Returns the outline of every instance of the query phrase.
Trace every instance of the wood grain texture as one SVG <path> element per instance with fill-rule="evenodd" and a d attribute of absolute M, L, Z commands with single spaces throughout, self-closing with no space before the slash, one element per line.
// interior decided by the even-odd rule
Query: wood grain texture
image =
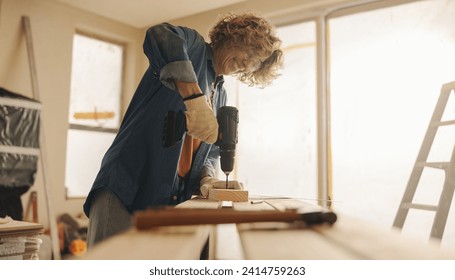
<path fill-rule="evenodd" d="M 247 202 L 248 200 L 248 191 L 235 189 L 210 189 L 208 195 L 208 200 L 224 201 L 243 202 Z"/>
<path fill-rule="evenodd" d="M 88 254 L 87 259 L 197 259 L 209 235 L 210 259 L 285 260 L 421 260 L 455 259 L 455 253 L 441 248 L 435 243 L 413 240 L 396 231 L 376 227 L 364 221 L 340 215 L 339 221 L 332 225 L 302 226 L 296 223 L 276 222 L 254 222 L 234 224 L 185 226 L 170 226 L 141 231 L 134 229 L 109 239 L 95 247 L 93 251 Z M 189 208 L 187 212 L 194 212 L 200 209 L 204 211 L 218 211 L 220 215 L 228 211 L 236 212 L 243 216 L 247 216 L 259 212 L 272 212 L 283 213 L 289 209 L 312 208 L 308 203 L 290 199 L 270 199 L 262 201 L 236 202 L 232 203 L 232 209 L 221 208 L 222 202 L 204 199 L 193 199 L 178 205 L 178 208 Z M 176 213 L 186 209 L 176 209 Z M 238 237 L 235 228 L 239 231 Z"/>
<path fill-rule="evenodd" d="M 83 259 L 88 260 L 199 260 L 201 251 L 208 239 L 211 228 L 210 226 L 205 225 L 203 226 L 185 226 L 165 227 L 144 231 L 140 231 L 133 229 L 121 234 L 112 237 L 96 245 Z"/>
<path fill-rule="evenodd" d="M 319 225 L 300 228 L 288 223 L 257 223 L 241 224 L 237 226 L 243 247 L 243 251 L 245 259 L 258 260 L 288 259 L 339 260 L 418 260 L 455 259 L 455 253 L 440 248 L 436 243 L 414 240 L 393 229 L 389 230 L 372 225 L 366 221 L 356 219 L 348 216 L 340 215 L 339 221 L 332 225 Z M 259 203 L 253 204 L 237 203 L 233 205 L 234 209 L 251 211 L 255 208 L 261 211 L 270 207 L 278 210 L 302 208 L 312 208 L 308 203 L 290 199 L 272 199 Z"/>

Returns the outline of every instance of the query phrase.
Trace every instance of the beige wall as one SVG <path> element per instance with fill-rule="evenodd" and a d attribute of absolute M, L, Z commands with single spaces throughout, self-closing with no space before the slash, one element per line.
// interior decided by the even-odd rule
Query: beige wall
<path fill-rule="evenodd" d="M 249 0 L 221 8 L 197 14 L 172 21 L 172 23 L 179 25 L 192 27 L 198 31 L 207 38 L 208 30 L 217 19 L 219 15 L 225 14 L 231 12 L 239 13 L 244 12 L 255 12 L 264 16 L 270 20 L 276 25 L 287 24 L 312 18 L 348 3 L 365 2 L 369 0 L 282 0 L 278 1 L 274 0 Z"/>
<path fill-rule="evenodd" d="M 31 23 L 40 97 L 43 107 L 42 117 L 44 121 L 44 125 L 46 156 L 48 164 L 46 181 L 51 193 L 52 204 L 56 215 L 64 213 L 76 215 L 82 211 L 83 199 L 66 199 L 64 182 L 65 170 L 66 140 L 68 125 L 68 109 L 70 85 L 72 41 L 72 36 L 76 30 L 92 33 L 126 44 L 127 48 L 124 84 L 124 111 L 147 65 L 147 61 L 142 51 L 142 45 L 145 28 L 141 30 L 52 1 L 44 0 L 0 0 L 0 87 L 28 96 L 33 98 L 24 35 L 21 24 L 21 18 L 24 14 L 30 17 Z M 171 21 L 175 24 L 190 26 L 206 36 L 209 28 L 219 15 L 231 11 L 235 12 L 250 11 L 258 12 L 271 19 L 277 24 L 295 21 L 314 16 L 315 12 L 319 12 L 329 5 L 337 5 L 351 0 L 282 0 L 278 1 L 266 0 L 251 0 L 223 8 Z M 45 194 L 43 184 L 43 170 L 40 165 L 33 190 L 37 190 L 39 206 L 39 221 L 48 226 Z M 28 201 L 28 194 L 23 196 L 24 206 Z"/>
<path fill-rule="evenodd" d="M 123 103 L 127 104 L 144 69 L 142 50 L 143 31 L 52 1 L 42 0 L 1 0 L 0 5 L 0 86 L 9 90 L 33 98 L 24 32 L 22 30 L 21 17 L 26 14 L 30 19 L 32 32 L 40 98 L 43 106 L 42 117 L 44 121 L 42 128 L 45 134 L 45 145 L 47 152 L 46 158 L 48 163 L 46 182 L 51 191 L 52 204 L 55 214 L 69 213 L 75 215 L 81 212 L 83 199 L 66 199 L 64 182 L 65 168 L 66 143 L 68 124 L 68 111 L 72 48 L 72 38 L 76 29 L 97 34 L 116 41 L 124 43 L 127 47 L 124 85 L 125 99 Z M 40 165 L 33 189 L 38 192 L 39 214 L 39 222 L 48 225 L 46 202 L 46 197 L 44 191 L 42 169 Z M 28 200 L 28 193 L 23 196 L 24 208 Z"/>

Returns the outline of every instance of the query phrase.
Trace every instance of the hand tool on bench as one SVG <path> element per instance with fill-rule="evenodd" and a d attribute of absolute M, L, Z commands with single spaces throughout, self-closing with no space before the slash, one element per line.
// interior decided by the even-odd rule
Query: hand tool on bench
<path fill-rule="evenodd" d="M 167 207 L 150 209 L 134 212 L 134 224 L 138 230 L 143 230 L 161 226 L 193 225 L 204 224 L 246 223 L 261 222 L 277 222 L 302 223 L 309 226 L 323 224 L 331 224 L 335 223 L 337 219 L 337 215 L 333 212 L 322 209 L 307 211 L 302 209 L 279 211 L 274 210 L 258 211 L 239 211 L 224 208 L 218 209 L 194 209 Z"/>

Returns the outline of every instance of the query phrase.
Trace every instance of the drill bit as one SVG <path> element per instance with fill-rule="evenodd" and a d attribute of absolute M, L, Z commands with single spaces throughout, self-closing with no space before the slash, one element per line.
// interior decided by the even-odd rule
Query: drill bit
<path fill-rule="evenodd" d="M 228 178 L 229 174 L 226 174 L 226 189 L 228 189 Z"/>

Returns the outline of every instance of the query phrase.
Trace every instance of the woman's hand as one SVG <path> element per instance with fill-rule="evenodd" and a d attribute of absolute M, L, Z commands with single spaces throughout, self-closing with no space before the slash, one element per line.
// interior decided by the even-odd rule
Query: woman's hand
<path fill-rule="evenodd" d="M 200 184 L 200 192 L 202 196 L 207 197 L 208 197 L 209 191 L 211 189 L 226 189 L 226 181 L 221 180 L 212 177 L 206 176 L 201 179 Z M 228 180 L 228 184 L 227 189 L 232 189 L 243 190 L 243 184 L 237 181 L 233 180 L 229 181 Z"/>
<path fill-rule="evenodd" d="M 205 96 L 201 94 L 201 96 L 183 101 L 188 111 L 185 111 L 187 133 L 195 138 L 196 138 L 211 144 L 215 143 L 218 137 L 218 124 L 213 112 L 208 103 Z M 175 82 L 181 96 L 184 100 L 193 95 L 203 93 L 197 83 Z"/>

